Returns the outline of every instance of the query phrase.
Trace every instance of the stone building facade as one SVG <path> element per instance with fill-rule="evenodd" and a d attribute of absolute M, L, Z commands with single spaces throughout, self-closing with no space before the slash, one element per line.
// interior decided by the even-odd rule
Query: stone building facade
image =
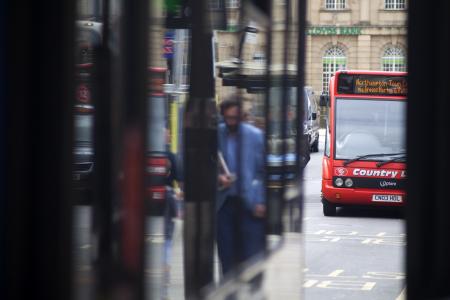
<path fill-rule="evenodd" d="M 306 79 L 306 85 L 312 86 L 317 95 L 328 91 L 328 79 L 338 69 L 350 69 L 400 71 L 406 71 L 406 46 L 407 32 L 406 21 L 407 0 L 315 0 L 308 3 L 306 37 L 306 63 L 305 67 Z"/>
<path fill-rule="evenodd" d="M 407 29 L 406 24 L 407 12 L 407 0 L 309 0 L 307 6 L 306 51 L 306 63 L 305 67 L 306 85 L 311 86 L 317 95 L 327 91 L 329 78 L 337 69 L 352 69 L 406 71 L 406 47 Z M 237 30 L 240 19 L 239 13 L 241 4 L 241 0 L 226 0 L 228 20 L 228 30 L 215 31 L 215 54 L 216 62 L 220 63 L 237 57 L 239 45 L 240 34 Z M 150 27 L 149 37 L 151 50 L 150 66 L 166 67 L 167 63 L 162 54 L 162 43 L 165 30 L 161 1 L 152 1 L 152 23 Z M 273 19 L 272 64 L 278 64 L 284 50 L 283 34 L 285 17 L 284 12 L 286 1 L 273 0 L 274 4 Z M 266 58 L 266 44 L 264 32 L 258 32 L 253 42 L 245 43 L 241 58 L 258 69 L 262 68 Z M 293 34 L 289 40 L 289 47 L 291 54 L 288 64 L 295 65 L 297 43 Z M 92 0 L 79 0 L 79 11 L 93 11 Z M 229 93 L 232 89 L 221 87 L 221 81 L 217 80 L 218 99 Z M 291 0 L 292 12 L 296 11 L 296 0 Z"/>

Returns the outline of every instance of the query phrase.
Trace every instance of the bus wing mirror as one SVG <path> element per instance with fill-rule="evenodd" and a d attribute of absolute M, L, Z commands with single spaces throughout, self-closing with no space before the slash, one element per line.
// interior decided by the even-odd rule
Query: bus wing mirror
<path fill-rule="evenodd" d="M 329 95 L 320 95 L 320 106 L 324 107 L 329 106 Z"/>

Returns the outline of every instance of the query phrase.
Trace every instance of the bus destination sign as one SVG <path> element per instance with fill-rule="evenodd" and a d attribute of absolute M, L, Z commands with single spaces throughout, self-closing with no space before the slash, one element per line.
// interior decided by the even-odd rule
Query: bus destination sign
<path fill-rule="evenodd" d="M 345 94 L 356 94 L 373 95 L 396 96 L 406 96 L 407 92 L 407 79 L 403 76 L 389 76 L 353 74 L 340 74 L 338 80 L 338 93 Z"/>

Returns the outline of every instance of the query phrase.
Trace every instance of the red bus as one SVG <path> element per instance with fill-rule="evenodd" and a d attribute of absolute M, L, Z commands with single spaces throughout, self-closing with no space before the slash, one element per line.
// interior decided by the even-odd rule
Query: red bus
<path fill-rule="evenodd" d="M 322 164 L 322 193 L 323 215 L 328 216 L 334 216 L 338 206 L 357 205 L 390 206 L 403 206 L 405 202 L 406 164 L 406 102 L 407 86 L 406 73 L 400 72 L 348 71 L 337 71 L 330 80 L 329 95 L 321 97 L 321 105 L 329 105 L 329 111 L 324 154 Z"/>

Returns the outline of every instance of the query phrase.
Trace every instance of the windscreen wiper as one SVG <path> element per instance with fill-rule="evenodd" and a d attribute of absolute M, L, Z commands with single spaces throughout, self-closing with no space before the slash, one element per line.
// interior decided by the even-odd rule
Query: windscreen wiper
<path fill-rule="evenodd" d="M 402 156 L 391 159 L 386 161 L 379 162 L 375 165 L 378 167 L 380 167 L 386 164 L 393 162 L 401 161 L 402 162 L 406 161 L 406 154 L 403 154 Z"/>
<path fill-rule="evenodd" d="M 367 158 L 372 157 L 378 157 L 391 156 L 404 154 L 403 152 L 401 153 L 380 153 L 363 155 L 355 157 L 356 158 L 346 160 L 343 165 L 345 166 L 353 162 Z"/>

